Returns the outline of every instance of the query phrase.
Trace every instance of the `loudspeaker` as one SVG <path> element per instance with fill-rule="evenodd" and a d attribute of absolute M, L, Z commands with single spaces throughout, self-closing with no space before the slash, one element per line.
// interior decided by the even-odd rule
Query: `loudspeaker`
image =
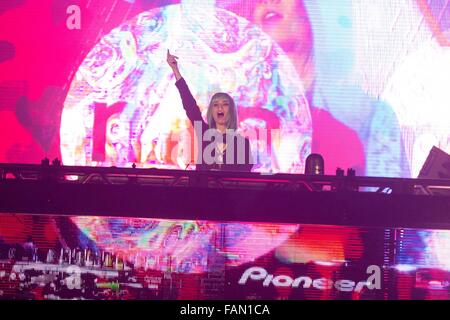
<path fill-rule="evenodd" d="M 450 155 L 445 152 L 437 147 L 433 146 L 427 158 L 420 171 L 418 178 L 435 179 L 450 180 Z M 450 185 L 448 186 L 429 186 L 425 189 L 429 192 L 426 192 L 435 195 L 443 195 L 450 196 Z M 417 193 L 423 193 L 422 191 Z"/>
<path fill-rule="evenodd" d="M 427 158 L 420 171 L 418 178 L 439 179 L 450 179 L 450 155 L 446 153 L 437 147 L 433 146 Z"/>

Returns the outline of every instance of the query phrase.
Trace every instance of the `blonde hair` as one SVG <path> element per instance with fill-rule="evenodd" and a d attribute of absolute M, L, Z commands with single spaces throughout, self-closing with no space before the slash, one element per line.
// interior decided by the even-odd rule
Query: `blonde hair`
<path fill-rule="evenodd" d="M 212 128 L 216 128 L 216 124 L 212 114 L 212 107 L 214 103 L 214 101 L 218 99 L 223 98 L 227 99 L 229 104 L 229 110 L 228 112 L 229 116 L 227 124 L 227 129 L 230 129 L 237 130 L 238 121 L 237 116 L 237 112 L 235 103 L 233 99 L 229 94 L 221 92 L 218 92 L 213 95 L 209 104 L 207 111 L 207 116 L 206 114 L 208 125 Z"/>

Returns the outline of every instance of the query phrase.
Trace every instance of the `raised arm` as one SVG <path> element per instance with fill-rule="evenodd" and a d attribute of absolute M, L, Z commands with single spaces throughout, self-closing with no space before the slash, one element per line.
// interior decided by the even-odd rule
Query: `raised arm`
<path fill-rule="evenodd" d="M 203 120 L 200 110 L 195 99 L 192 95 L 186 83 L 179 70 L 177 61 L 178 57 L 170 54 L 169 50 L 167 50 L 167 62 L 172 69 L 176 79 L 177 80 L 175 84 L 179 91 L 182 101 L 182 103 L 188 117 L 194 126 L 194 121 L 201 121 L 206 130 L 207 125 Z"/>
<path fill-rule="evenodd" d="M 167 50 L 167 62 L 172 69 L 176 78 L 177 81 L 181 79 L 182 77 L 179 71 L 179 70 L 177 62 L 178 57 L 170 54 L 169 50 Z"/>

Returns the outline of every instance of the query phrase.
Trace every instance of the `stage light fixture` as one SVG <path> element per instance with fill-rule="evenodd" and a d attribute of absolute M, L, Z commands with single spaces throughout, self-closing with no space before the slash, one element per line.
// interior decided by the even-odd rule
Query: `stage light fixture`
<path fill-rule="evenodd" d="M 56 158 L 52 161 L 52 165 L 56 167 L 62 166 L 61 165 L 61 161 L 57 158 Z"/>
<path fill-rule="evenodd" d="M 305 167 L 305 174 L 308 175 L 323 175 L 324 173 L 324 161 L 323 157 L 319 154 L 315 154 L 313 153 L 308 156 L 306 160 Z"/>

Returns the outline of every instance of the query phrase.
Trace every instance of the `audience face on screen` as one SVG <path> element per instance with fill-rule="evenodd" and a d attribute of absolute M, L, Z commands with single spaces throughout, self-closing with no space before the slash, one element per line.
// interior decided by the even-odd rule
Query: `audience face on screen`
<path fill-rule="evenodd" d="M 311 24 L 303 0 L 274 0 L 270 1 L 266 0 L 245 1 L 241 0 L 233 1 L 218 0 L 216 6 L 229 10 L 259 26 L 285 51 L 294 65 L 306 89 L 310 88 L 313 79 L 313 34 Z"/>

